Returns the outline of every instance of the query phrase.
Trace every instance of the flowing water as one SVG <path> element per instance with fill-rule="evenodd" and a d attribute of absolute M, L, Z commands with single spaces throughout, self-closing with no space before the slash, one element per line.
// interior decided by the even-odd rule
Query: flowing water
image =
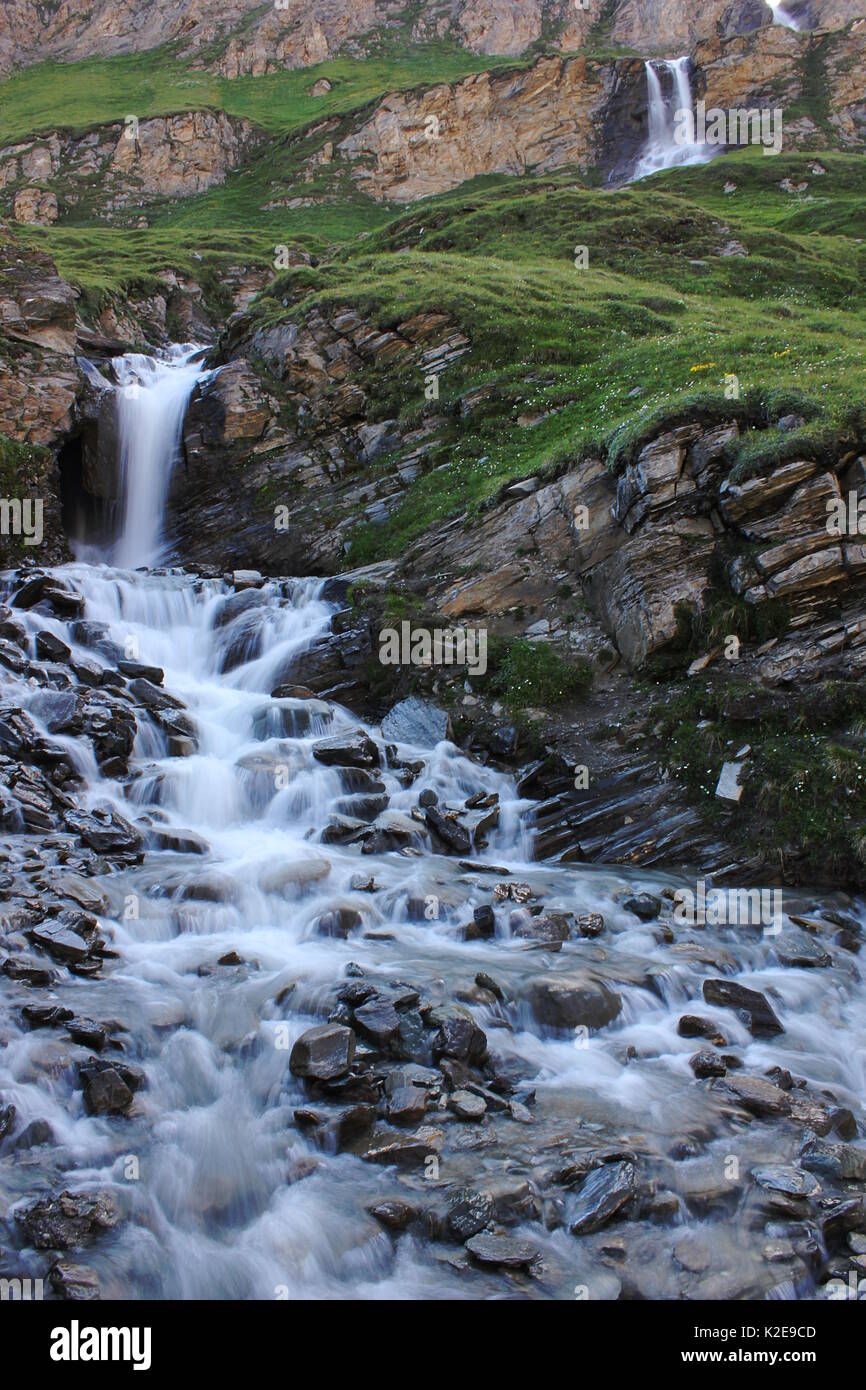
<path fill-rule="evenodd" d="M 0 1094 L 25 1123 L 48 1121 L 54 1143 L 8 1154 L 0 1164 L 0 1211 L 64 1189 L 112 1189 L 128 1219 L 82 1256 L 99 1274 L 103 1296 L 230 1299 L 502 1296 L 502 1276 L 463 1266 L 415 1231 L 395 1242 L 365 1210 L 374 1200 L 402 1196 L 422 1204 L 457 1185 L 523 1177 L 544 1189 L 545 1173 L 566 1150 L 615 1146 L 637 1153 L 646 1179 L 668 1198 L 666 1225 L 648 1219 L 630 1226 L 628 1259 L 644 1291 L 674 1298 L 682 1292 L 670 1242 L 684 1231 L 710 1232 L 716 1265 L 788 1296 L 811 1290 L 765 1262 L 763 1230 L 743 1220 L 751 1165 L 793 1160 L 796 1141 L 767 1122 L 730 1119 L 730 1102 L 693 1078 L 688 1059 L 702 1043 L 678 1034 L 679 1016 L 696 1012 L 717 1022 L 748 1074 L 784 1066 L 862 1118 L 866 1093 L 866 995 L 852 956 L 837 950 L 829 967 L 803 970 L 781 963 L 791 922 L 778 937 L 747 926 L 662 930 L 627 911 L 617 896 L 637 887 L 668 895 L 687 875 L 533 863 L 525 810 L 510 776 L 476 764 L 452 744 L 388 747 L 378 727 L 368 730 L 381 749 L 389 812 L 407 817 L 425 789 L 454 804 L 479 791 L 498 794 L 502 813 L 486 847 L 467 860 L 430 852 L 422 828 L 403 850 L 361 855 L 359 847 L 322 844 L 321 831 L 347 794 L 345 775 L 313 758 L 315 740 L 359 725 L 337 702 L 270 696 L 290 675 L 293 658 L 328 629 L 334 610 L 323 580 L 273 580 L 245 607 L 225 583 L 176 572 L 77 563 L 56 572 L 84 595 L 86 620 L 103 624 L 118 647 L 165 671 L 165 689 L 183 701 L 195 726 L 195 752 L 171 757 L 168 737 L 141 715 L 129 781 L 101 776 L 88 739 L 59 736 L 87 785 L 87 804 L 114 806 L 149 834 L 177 829 L 176 849 L 150 849 L 142 864 L 87 880 L 105 899 L 99 922 L 114 952 L 97 981 L 60 972 L 52 998 L 78 1015 L 119 1022 L 126 1057 L 147 1075 L 129 1118 L 87 1116 L 73 1078 L 74 1047 L 57 1032 L 26 1029 L 20 1014 L 27 992 L 7 982 L 0 995 Z M 493 1113 L 480 1125 L 461 1125 L 442 1104 L 426 1117 L 445 1134 L 437 1172 L 400 1172 L 317 1143 L 295 1112 L 317 1104 L 287 1068 L 290 1045 L 334 1008 L 336 986 L 362 972 L 377 984 L 407 983 L 432 1003 L 461 999 L 487 1034 L 491 1055 L 516 1078 L 516 1097 L 531 1106 L 532 1123 Z M 127 474 L 124 543 L 135 560 L 157 547 L 165 478 L 153 478 L 154 459 L 171 467 L 182 389 L 194 368 L 188 361 L 170 390 L 135 358 L 127 368 L 142 383 L 134 418 L 122 402 L 127 468 L 143 467 L 147 480 Z M 620 1279 L 599 1256 L 600 1235 L 577 1239 L 567 1231 L 567 1193 L 516 1226 L 543 1257 L 545 1274 L 521 1290 L 529 1297 L 616 1296 Z M 498 882 L 525 882 L 546 908 L 604 915 L 602 936 L 567 941 L 558 954 L 512 934 L 504 907 L 491 940 L 465 942 L 461 928 Z M 616 1022 L 589 1035 L 540 1025 L 527 1001 L 526 984 L 588 966 L 613 985 L 624 1001 Z M 702 981 L 724 973 L 768 994 L 786 1029 L 778 1039 L 756 1040 L 735 1013 L 703 1002 Z M 45 692 L 1 669 L 3 703 L 26 708 L 47 735 Z M 347 939 L 319 935 L 318 922 L 336 909 L 354 909 L 362 920 Z M 66 621 L 16 609 L 31 634 L 47 628 L 83 655 Z M 482 970 L 501 984 L 502 1002 L 472 991 Z M 787 912 L 816 905 L 808 894 L 784 900 Z M 411 786 L 401 774 L 407 759 L 424 765 Z M 723 1180 L 732 1153 L 738 1158 L 741 1182 Z M 25 1249 L 20 1257 L 38 1273 L 40 1256 Z"/>
<path fill-rule="evenodd" d="M 694 137 L 694 105 L 689 74 L 689 60 L 688 56 L 670 60 L 649 60 L 644 63 L 647 80 L 648 137 L 635 169 L 633 180 L 637 180 L 664 169 L 706 162 L 713 158 L 715 151 L 708 145 L 695 142 L 694 138 L 684 138 L 683 133 Z M 691 129 L 687 128 L 685 115 L 679 113 L 691 113 Z"/>
<path fill-rule="evenodd" d="M 765 0 L 772 11 L 774 24 L 790 28 L 796 31 L 800 30 L 801 26 L 798 20 L 791 15 L 784 5 L 775 0 Z"/>

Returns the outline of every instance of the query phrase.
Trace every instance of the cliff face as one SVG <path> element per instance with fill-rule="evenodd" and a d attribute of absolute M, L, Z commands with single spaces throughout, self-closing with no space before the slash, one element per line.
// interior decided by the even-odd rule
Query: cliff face
<path fill-rule="evenodd" d="M 39 0 L 6 0 L 0 47 L 0 74 L 52 57 L 68 63 L 87 58 L 145 51 L 167 43 L 177 44 L 180 53 L 226 76 L 252 75 L 313 65 L 343 52 L 359 53 L 379 36 L 405 33 L 405 4 L 397 0 L 282 0 L 278 6 L 262 6 L 259 0 L 94 0 L 85 9 L 74 0 L 46 6 Z M 696 42 L 714 36 L 726 37 L 773 23 L 771 13 L 764 0 L 717 0 L 695 7 L 668 0 L 589 0 L 584 7 L 570 0 L 435 0 L 418 15 L 410 31 L 412 39 L 449 38 L 476 54 L 519 55 L 543 38 L 555 38 L 566 52 L 579 47 L 596 29 L 600 38 L 646 53 L 672 54 L 690 51 Z M 804 28 L 837 28 L 862 14 L 860 0 L 811 0 L 788 7 L 798 13 Z"/>

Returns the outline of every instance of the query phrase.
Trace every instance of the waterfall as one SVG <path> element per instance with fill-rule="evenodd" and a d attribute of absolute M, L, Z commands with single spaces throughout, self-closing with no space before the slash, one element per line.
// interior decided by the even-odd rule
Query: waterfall
<path fill-rule="evenodd" d="M 201 348 L 192 345 L 172 346 L 161 358 L 131 353 L 112 360 L 118 383 L 116 395 L 122 511 L 121 530 L 110 557 L 116 565 L 131 568 L 155 563 L 161 550 L 163 515 L 172 471 L 178 452 L 186 407 L 195 384 L 202 378 Z"/>
<path fill-rule="evenodd" d="M 713 157 L 713 152 L 707 145 L 694 142 L 694 121 L 691 122 L 691 138 L 683 141 L 681 133 L 685 112 L 693 114 L 694 109 L 689 72 L 689 58 L 684 56 L 673 60 L 647 60 L 644 65 L 647 77 L 648 111 L 648 137 L 635 169 L 633 180 L 641 179 L 662 169 L 705 162 Z M 670 80 L 670 95 L 666 98 L 663 86 L 663 78 Z"/>
<path fill-rule="evenodd" d="M 800 31 L 800 24 L 798 20 L 794 18 L 779 0 L 766 0 L 766 2 L 771 9 L 773 14 L 773 23 L 779 25 L 790 28 L 796 31 Z"/>

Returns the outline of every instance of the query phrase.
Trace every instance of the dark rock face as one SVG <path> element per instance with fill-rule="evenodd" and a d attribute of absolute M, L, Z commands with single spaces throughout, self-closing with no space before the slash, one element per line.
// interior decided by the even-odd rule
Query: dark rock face
<path fill-rule="evenodd" d="M 320 762 L 327 766 L 347 767 L 365 769 L 378 768 L 381 760 L 379 749 L 373 740 L 360 729 L 355 732 L 344 735 L 336 735 L 316 742 L 313 747 L 313 756 Z"/>
<path fill-rule="evenodd" d="M 763 994 L 729 980 L 711 979 L 703 982 L 703 998 L 709 1003 L 733 1009 L 739 1013 L 747 1020 L 750 1031 L 757 1037 L 778 1035 L 784 1031 L 771 1006 Z"/>
<path fill-rule="evenodd" d="M 355 1037 L 352 1029 L 338 1024 L 324 1024 L 308 1030 L 296 1041 L 290 1056 L 290 1069 L 293 1075 L 317 1081 L 327 1081 L 343 1076 L 348 1072 L 355 1051 Z"/>
<path fill-rule="evenodd" d="M 16 1220 L 23 1229 L 31 1243 L 39 1250 L 68 1250 L 90 1244 L 119 1223 L 121 1215 L 113 1194 L 109 1192 L 75 1193 L 64 1191 L 58 1197 L 43 1199 L 16 1214 Z"/>
<path fill-rule="evenodd" d="M 600 1229 L 620 1213 L 636 1197 L 637 1187 L 634 1165 L 630 1162 L 625 1161 L 615 1164 L 606 1164 L 589 1175 L 582 1185 L 570 1213 L 570 1231 L 575 1235 L 589 1234 Z"/>
<path fill-rule="evenodd" d="M 526 988 L 526 996 L 537 1022 L 550 1027 L 564 1029 L 583 1027 L 595 1030 L 605 1026 L 619 1015 L 622 1005 L 620 997 L 604 983 L 588 974 L 570 975 L 562 977 L 539 977 L 529 982 Z"/>

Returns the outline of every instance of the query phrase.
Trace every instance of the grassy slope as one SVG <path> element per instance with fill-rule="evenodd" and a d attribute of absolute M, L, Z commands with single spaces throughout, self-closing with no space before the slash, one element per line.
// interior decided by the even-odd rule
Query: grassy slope
<path fill-rule="evenodd" d="M 822 155 L 826 175 L 810 178 L 811 156 L 787 156 L 771 161 L 743 153 L 710 166 L 667 174 L 619 191 L 585 190 L 570 177 L 486 182 L 426 203 L 318 267 L 279 276 L 255 309 L 264 321 L 283 317 L 286 296 L 301 315 L 314 303 L 354 304 L 386 327 L 421 309 L 446 310 L 471 334 L 473 353 L 442 376 L 440 408 L 453 413 L 453 427 L 443 454 L 452 467 L 420 479 L 404 505 L 386 524 L 357 531 L 352 559 L 400 553 L 407 541 L 439 516 L 480 505 L 510 479 L 555 468 L 591 449 L 604 448 L 612 465 L 622 463 L 653 425 L 690 407 L 727 419 L 734 412 L 753 425 L 792 411 L 805 417 L 806 427 L 789 435 L 747 434 L 730 463 L 741 477 L 809 447 L 833 449 L 848 432 L 861 433 L 866 251 L 853 234 L 866 232 L 863 204 L 866 163 L 860 156 Z M 423 383 L 395 373 L 377 385 L 380 413 L 412 421 L 424 413 Z M 778 189 L 783 177 L 807 178 L 821 193 L 811 204 Z M 490 400 L 463 422 L 458 413 L 460 396 L 486 382 Z M 589 269 L 574 268 L 574 246 L 589 246 Z M 725 398 L 725 375 L 739 378 L 740 401 Z M 747 257 L 717 254 L 732 239 L 747 248 Z M 528 429 L 516 417 L 555 411 Z M 735 179 L 736 194 L 723 195 L 723 183 Z"/>

